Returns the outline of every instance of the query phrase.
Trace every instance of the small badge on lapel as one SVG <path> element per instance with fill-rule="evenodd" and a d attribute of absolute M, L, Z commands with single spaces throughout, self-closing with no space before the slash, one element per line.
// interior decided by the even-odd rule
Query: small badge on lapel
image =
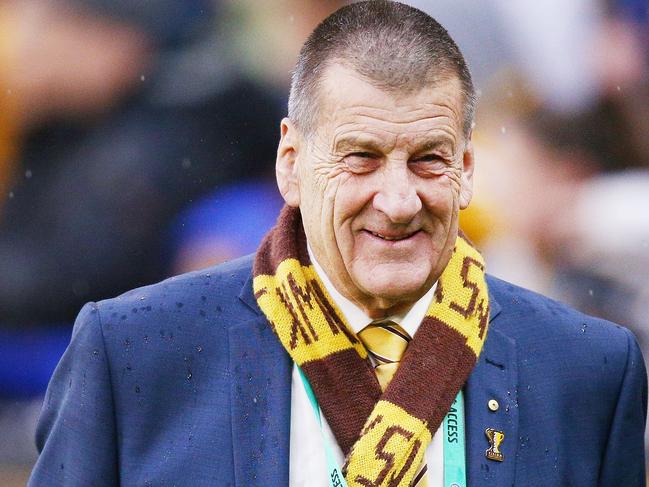
<path fill-rule="evenodd" d="M 505 458 L 499 448 L 505 437 L 504 433 L 496 430 L 492 428 L 488 428 L 484 431 L 490 443 L 490 447 L 486 451 L 486 458 L 490 460 L 502 462 Z"/>

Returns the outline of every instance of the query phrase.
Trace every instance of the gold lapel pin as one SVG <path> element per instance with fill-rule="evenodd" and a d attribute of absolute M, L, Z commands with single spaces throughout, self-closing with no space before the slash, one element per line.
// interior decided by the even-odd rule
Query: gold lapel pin
<path fill-rule="evenodd" d="M 502 462 L 505 458 L 499 448 L 505 437 L 504 433 L 496 430 L 492 428 L 488 428 L 484 431 L 490 443 L 490 447 L 486 451 L 486 458 L 490 460 Z"/>

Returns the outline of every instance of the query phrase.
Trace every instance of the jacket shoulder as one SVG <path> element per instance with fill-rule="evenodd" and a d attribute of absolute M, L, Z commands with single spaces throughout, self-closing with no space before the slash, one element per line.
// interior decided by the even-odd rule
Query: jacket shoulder
<path fill-rule="evenodd" d="M 515 340 L 520 348 L 527 353 L 536 350 L 543 350 L 547 356 L 556 353 L 565 355 L 570 354 L 574 359 L 582 358 L 585 364 L 596 358 L 608 362 L 616 363 L 622 366 L 626 363 L 630 348 L 637 348 L 637 343 L 633 334 L 627 329 L 616 323 L 582 313 L 566 304 L 489 275 L 487 279 L 490 294 L 502 309 L 494 321 L 496 327 Z"/>
<path fill-rule="evenodd" d="M 252 266 L 253 256 L 251 255 L 204 269 L 175 276 L 154 284 L 134 289 L 114 298 L 98 302 L 97 307 L 103 322 L 123 322 L 144 323 L 148 321 L 159 321 L 161 316 L 172 317 L 174 322 L 185 322 L 208 321 L 227 316 L 227 321 L 218 320 L 221 324 L 228 324 L 253 318 L 257 313 L 239 299 L 239 295 L 250 278 Z"/>
<path fill-rule="evenodd" d="M 96 306 L 97 322 L 100 328 L 108 355 L 115 358 L 113 364 L 118 365 L 125 362 L 127 368 L 131 361 L 139 360 L 141 365 L 155 367 L 160 363 L 167 363 L 175 356 L 179 361 L 201 350 L 226 357 L 229 331 L 232 327 L 259 317 L 256 311 L 239 299 L 239 295 L 250 278 L 252 257 L 248 256 L 227 263 L 170 278 L 161 282 L 129 291 L 115 298 L 98 302 Z"/>

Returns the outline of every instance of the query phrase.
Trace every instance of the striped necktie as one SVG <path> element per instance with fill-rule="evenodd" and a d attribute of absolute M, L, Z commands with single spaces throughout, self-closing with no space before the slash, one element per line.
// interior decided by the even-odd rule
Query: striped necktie
<path fill-rule="evenodd" d="M 393 321 L 386 320 L 372 323 L 359 332 L 358 336 L 365 346 L 367 350 L 382 390 L 385 390 L 396 372 L 402 356 L 406 349 L 411 338 L 403 328 Z M 412 487 L 428 487 L 427 474 L 427 467 L 425 461 L 423 461 L 412 483 Z"/>

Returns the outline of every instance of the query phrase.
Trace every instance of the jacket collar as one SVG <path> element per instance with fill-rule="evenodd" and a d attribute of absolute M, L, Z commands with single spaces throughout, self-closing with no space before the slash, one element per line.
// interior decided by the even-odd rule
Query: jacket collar
<path fill-rule="evenodd" d="M 232 437 L 236 485 L 240 487 L 257 484 L 261 478 L 268 485 L 289 485 L 290 405 L 292 361 L 273 332 L 258 306 L 252 289 L 252 276 L 248 277 L 238 298 L 257 313 L 257 318 L 232 327 L 229 334 L 230 346 Z M 513 486 L 516 449 L 518 442 L 518 421 L 516 343 L 498 328 L 501 306 L 490 292 L 490 329 L 479 360 L 465 387 L 466 441 L 467 474 L 469 486 L 483 485 L 487 480 L 491 486 Z M 485 431 L 488 427 L 502 432 L 505 436 L 500 448 L 505 459 L 502 463 L 485 458 L 489 443 Z M 496 400 L 499 406 L 497 411 L 491 411 L 488 406 L 489 400 Z"/>
<path fill-rule="evenodd" d="M 238 296 L 241 301 L 249 307 L 256 313 L 263 316 L 263 314 L 258 305 L 256 300 L 254 296 L 253 285 L 253 277 L 251 272 L 248 276 Z"/>
<path fill-rule="evenodd" d="M 470 486 L 486 485 L 502 487 L 514 485 L 515 460 L 518 443 L 518 426 L 517 377 L 516 344 L 514 340 L 502 332 L 498 326 L 498 319 L 505 319 L 500 316 L 500 306 L 491 294 L 490 301 L 492 310 L 487 338 L 480 357 L 465 387 L 465 393 L 467 481 Z M 504 439 L 499 447 L 503 455 L 503 462 L 491 460 L 485 456 L 490 444 L 485 431 L 488 427 L 504 434 Z M 498 408 L 494 412 L 489 406 L 490 401 L 496 401 Z"/>

